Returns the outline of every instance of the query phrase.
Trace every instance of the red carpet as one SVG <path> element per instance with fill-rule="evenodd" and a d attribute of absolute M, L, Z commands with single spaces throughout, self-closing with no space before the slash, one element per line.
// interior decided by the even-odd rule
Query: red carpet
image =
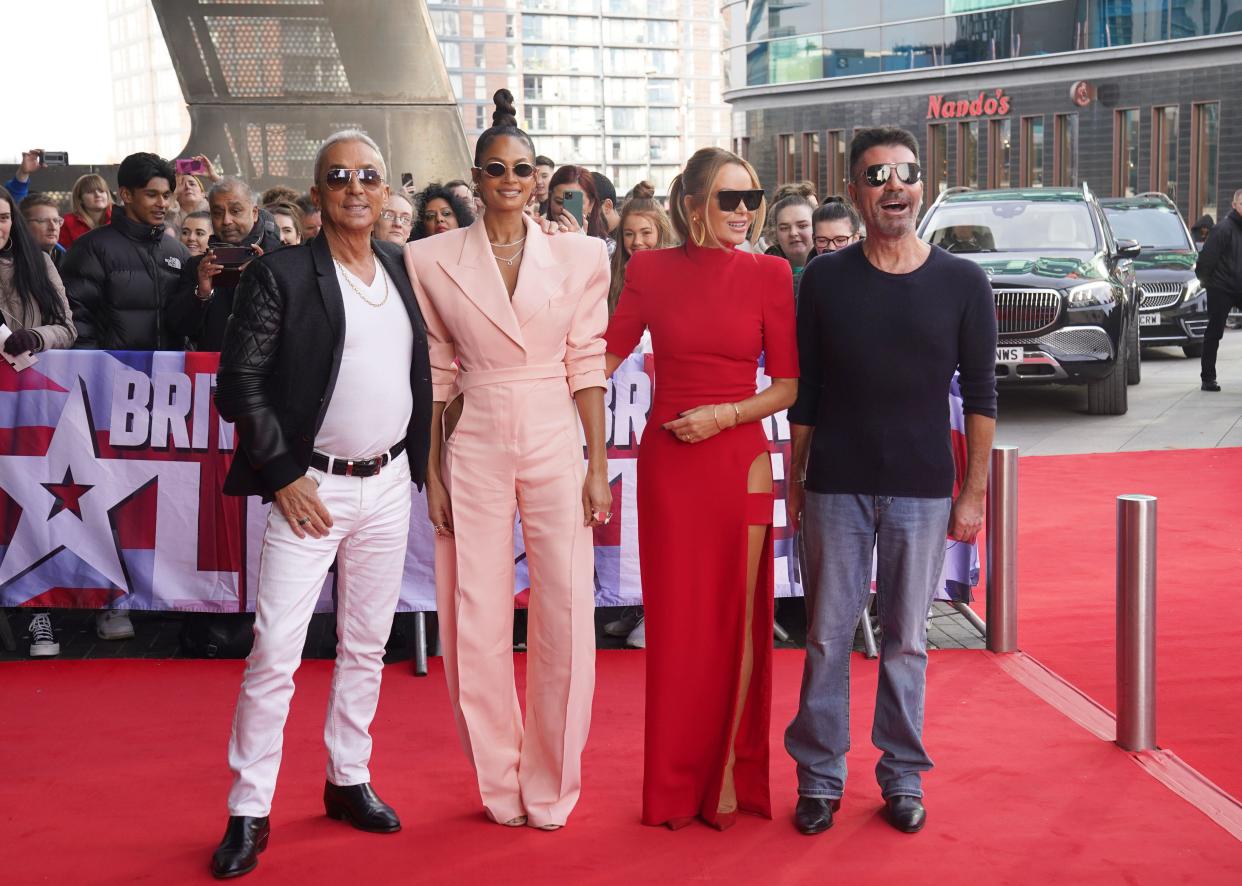
<path fill-rule="evenodd" d="M 1157 740 L 1231 794 L 1242 799 L 1242 694 L 1238 687 L 1238 653 L 1242 645 L 1242 448 L 1021 458 L 1019 473 L 1019 647 L 1108 708 L 1115 711 L 1115 496 L 1131 492 L 1158 496 L 1157 615 Z"/>
<path fill-rule="evenodd" d="M 879 802 L 871 770 L 876 755 L 868 739 L 876 665 L 855 657 L 853 776 L 835 829 L 817 838 L 802 837 L 789 824 L 795 794 L 792 766 L 781 749 L 781 733 L 796 704 L 801 653 L 776 653 L 773 740 L 775 822 L 744 818 L 724 835 L 697 825 L 675 833 L 639 825 L 643 654 L 602 653 L 583 799 L 568 828 L 557 833 L 505 829 L 484 821 L 468 767 L 454 736 L 438 659 L 428 679 L 413 678 L 405 665 L 388 669 L 376 727 L 375 783 L 403 816 L 405 831 L 393 836 L 367 835 L 326 819 L 318 802 L 323 779 L 322 721 L 330 663 L 314 661 L 303 667 L 290 721 L 270 847 L 247 883 L 644 883 L 648 882 L 813 883 L 833 882 L 1062 883 L 1242 883 L 1242 845 L 1138 768 L 1125 754 L 1091 736 L 1017 685 L 985 652 L 936 653 L 931 665 L 927 739 L 939 768 L 927 779 L 929 824 L 920 836 L 899 835 L 877 817 Z M 9 663 L 0 670 L 0 710 L 5 711 L 0 806 L 1 881 L 14 884 L 208 883 L 207 859 L 225 824 L 225 743 L 242 664 L 235 662 L 98 661 Z"/>

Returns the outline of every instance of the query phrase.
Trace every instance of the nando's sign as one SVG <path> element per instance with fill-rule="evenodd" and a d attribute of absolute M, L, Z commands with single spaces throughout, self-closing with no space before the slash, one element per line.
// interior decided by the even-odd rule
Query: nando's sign
<path fill-rule="evenodd" d="M 998 88 L 993 92 L 981 91 L 974 98 L 957 98 L 935 94 L 928 96 L 926 119 L 951 119 L 973 117 L 1007 116 L 1010 111 L 1010 97 L 1004 94 L 1004 89 Z"/>

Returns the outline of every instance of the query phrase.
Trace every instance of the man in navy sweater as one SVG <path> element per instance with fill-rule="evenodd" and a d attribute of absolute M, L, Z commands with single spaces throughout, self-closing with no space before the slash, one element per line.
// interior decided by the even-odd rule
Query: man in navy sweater
<path fill-rule="evenodd" d="M 873 740 L 883 754 L 875 769 L 889 822 L 900 831 L 916 833 L 926 821 L 920 774 L 933 766 L 922 744 L 926 661 L 926 616 L 941 577 L 946 537 L 972 543 L 981 527 L 996 411 L 995 372 L 996 325 L 993 293 L 986 274 L 975 264 L 920 241 L 914 230 L 924 192 L 914 136 L 900 128 L 859 129 L 851 145 L 849 195 L 865 221 L 868 239 L 810 262 L 799 288 L 798 337 L 801 368 L 798 400 L 789 412 L 793 438 L 792 470 L 787 500 L 791 527 L 802 527 L 808 635 L 799 710 L 786 733 L 786 748 L 797 763 L 799 799 L 794 822 L 801 832 L 813 835 L 829 828 L 843 793 L 849 744 L 849 662 L 855 628 L 869 596 L 873 551 L 877 552 L 877 589 L 882 637 Z M 956 501 L 947 398 L 953 373 L 959 372 L 966 419 L 968 466 Z"/>

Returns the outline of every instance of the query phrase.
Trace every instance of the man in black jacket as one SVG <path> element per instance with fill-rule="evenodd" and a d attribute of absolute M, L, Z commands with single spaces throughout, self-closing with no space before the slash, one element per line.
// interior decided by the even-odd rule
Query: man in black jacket
<path fill-rule="evenodd" d="M 1242 188 L 1234 192 L 1231 211 L 1212 230 L 1204 244 L 1196 264 L 1196 275 L 1206 290 L 1209 320 L 1204 337 L 1204 344 L 1201 360 L 1201 387 L 1202 391 L 1219 392 L 1221 388 L 1216 379 L 1216 363 L 1219 346 L 1230 310 L 1234 308 L 1242 308 Z"/>
<path fill-rule="evenodd" d="M 383 655 L 401 585 L 411 505 L 409 482 L 423 483 L 429 446 L 431 405 L 430 367 L 424 326 L 398 245 L 371 240 L 371 231 L 388 196 L 384 161 L 374 141 L 354 129 L 329 136 L 316 157 L 313 195 L 322 211 L 323 232 L 307 246 L 280 250 L 253 261 L 242 275 L 224 339 L 216 399 L 221 415 L 235 423 L 239 445 L 224 487 L 227 493 L 274 499 L 264 536 L 256 603 L 255 644 L 246 667 L 227 755 L 234 775 L 226 834 L 212 858 L 212 873 L 224 879 L 252 871 L 270 836 L 268 820 L 281 755 L 282 735 L 309 621 L 330 564 L 336 558 L 339 643 L 325 729 L 329 759 L 324 801 L 327 814 L 368 832 L 391 833 L 401 828 L 398 817 L 370 788 L 370 726 L 378 702 Z"/>
<path fill-rule="evenodd" d="M 164 220 L 173 203 L 174 168 L 168 161 L 149 153 L 135 153 L 123 159 L 118 171 L 118 188 L 124 211 L 112 213 L 111 224 L 90 231 L 74 241 L 60 268 L 78 333 L 75 348 L 120 350 L 160 350 L 179 346 L 163 325 L 163 308 L 191 255 L 176 238 L 165 236 Z"/>
<path fill-rule="evenodd" d="M 217 260 L 215 247 L 241 247 L 249 249 L 256 258 L 275 251 L 281 247 L 278 231 L 270 215 L 257 206 L 254 195 L 248 184 L 236 177 L 225 177 L 213 185 L 208 194 L 213 230 L 207 253 L 191 258 L 182 273 L 180 284 L 170 297 L 165 309 L 166 324 L 172 335 L 188 338 L 190 349 L 201 351 L 220 351 L 223 346 L 225 328 L 233 307 L 234 293 L 240 271 L 237 266 L 226 267 Z"/>

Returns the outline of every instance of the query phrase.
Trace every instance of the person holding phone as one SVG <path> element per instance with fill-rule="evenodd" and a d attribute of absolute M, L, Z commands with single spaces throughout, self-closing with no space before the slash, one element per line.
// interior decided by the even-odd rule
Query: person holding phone
<path fill-rule="evenodd" d="M 437 610 L 449 692 L 463 744 L 474 766 L 486 815 L 498 824 L 554 830 L 564 825 L 580 797 L 582 753 L 589 728 L 594 682 L 594 562 L 592 529 L 610 521 L 612 504 L 604 439 L 604 333 L 609 273 L 605 248 L 596 239 L 551 235 L 523 213 L 534 187 L 536 153 L 530 137 L 518 127 L 511 92 L 496 91 L 493 125 L 478 137 L 472 177 L 487 210 L 473 225 L 406 244 L 406 266 L 427 323 L 434 397 L 427 489 L 428 512 L 436 535 Z M 531 579 L 525 724 L 515 690 L 512 645 L 515 585 L 512 541 L 515 515 L 520 515 Z M 580 424 L 589 452 L 584 472 Z"/>
<path fill-rule="evenodd" d="M 610 244 L 609 255 L 615 245 L 609 236 L 603 219 L 594 178 L 591 172 L 580 166 L 565 165 L 557 169 L 550 180 L 549 189 L 548 218 L 563 223 L 571 231 L 584 231 L 590 236 L 603 239 Z"/>
<path fill-rule="evenodd" d="M 281 244 L 277 226 L 268 213 L 257 206 L 256 196 L 245 181 L 233 177 L 224 177 L 213 186 L 208 195 L 213 232 L 206 253 L 190 258 L 182 273 L 180 283 L 165 307 L 165 323 L 170 333 L 182 337 L 189 349 L 203 351 L 220 351 L 223 347 L 226 326 L 233 307 L 234 292 L 243 270 L 251 260 L 279 249 Z"/>
<path fill-rule="evenodd" d="M 720 830 L 732 825 L 738 811 L 770 818 L 769 759 L 774 576 L 772 460 L 762 423 L 795 402 L 798 368 L 791 272 L 788 262 L 739 249 L 762 229 L 765 195 L 751 164 L 729 151 L 714 147 L 697 150 L 669 188 L 670 215 L 682 248 L 638 251 L 629 258 L 624 287 L 607 332 L 607 372 L 615 371 L 649 329 L 657 366 L 654 398 L 638 457 L 638 529 L 647 654 L 643 823 L 678 829 L 698 818 Z M 756 391 L 760 353 L 771 385 Z"/>

